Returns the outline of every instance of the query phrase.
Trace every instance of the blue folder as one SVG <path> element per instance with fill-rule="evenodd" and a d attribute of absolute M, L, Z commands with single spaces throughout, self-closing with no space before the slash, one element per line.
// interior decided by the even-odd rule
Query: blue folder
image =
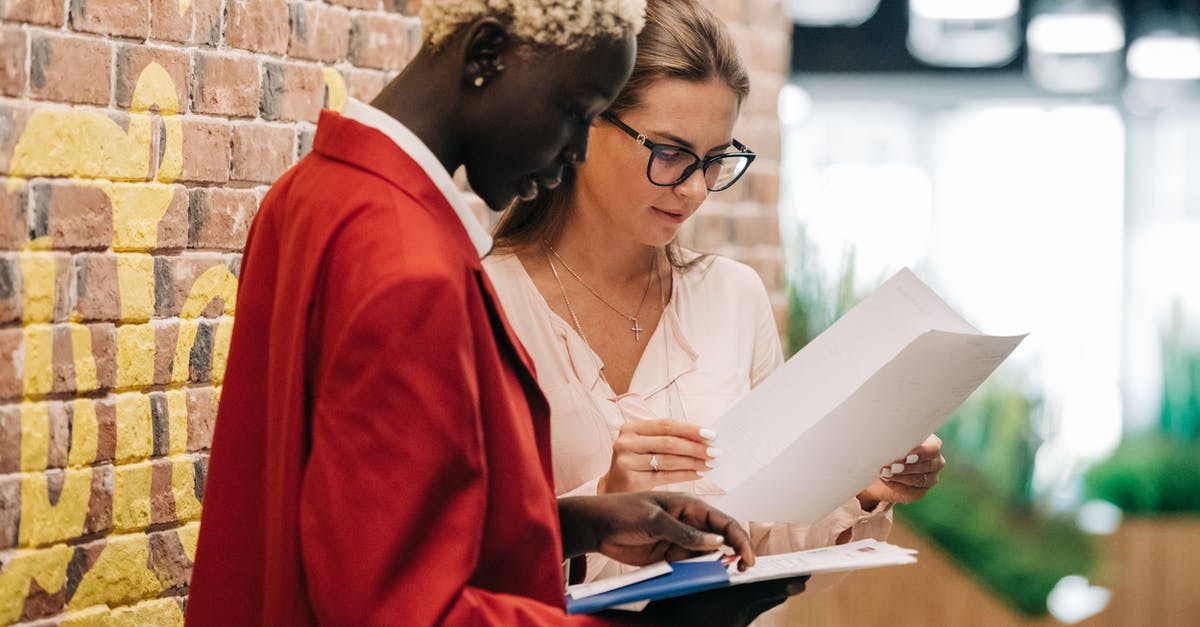
<path fill-rule="evenodd" d="M 725 566 L 721 561 L 702 561 L 672 563 L 672 572 L 613 590 L 576 600 L 567 594 L 566 603 L 568 614 L 591 613 L 627 603 L 639 601 L 665 599 L 728 586 L 731 582 Z"/>

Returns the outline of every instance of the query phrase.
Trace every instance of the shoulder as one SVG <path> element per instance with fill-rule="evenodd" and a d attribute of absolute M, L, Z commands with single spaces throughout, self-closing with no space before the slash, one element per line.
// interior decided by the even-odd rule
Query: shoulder
<path fill-rule="evenodd" d="M 758 273 L 747 264 L 719 255 L 712 254 L 701 258 L 691 266 L 681 271 L 680 275 L 686 283 L 691 283 L 712 290 L 718 290 L 725 293 L 732 291 L 739 294 L 752 294 L 765 293 L 765 287 Z"/>

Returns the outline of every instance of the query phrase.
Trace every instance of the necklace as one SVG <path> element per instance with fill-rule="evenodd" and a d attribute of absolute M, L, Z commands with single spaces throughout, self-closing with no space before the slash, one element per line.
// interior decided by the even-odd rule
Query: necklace
<path fill-rule="evenodd" d="M 564 302 L 571 317 L 572 322 L 576 330 L 586 346 L 594 352 L 577 315 L 569 299 L 557 268 L 550 256 L 553 250 L 547 243 L 545 254 L 553 275 L 560 289 Z M 659 274 L 658 281 L 659 288 L 660 304 L 662 308 L 662 315 L 666 316 L 666 303 L 662 275 L 659 273 L 655 272 L 657 264 L 657 259 L 652 256 L 651 275 Z M 670 346 L 664 333 L 665 361 L 665 365 L 669 377 L 670 361 Z M 611 384 L 605 375 L 603 366 L 599 372 L 600 379 L 611 389 Z M 671 415 L 671 402 L 670 391 L 668 388 L 667 393 L 669 415 Z M 649 283 L 647 286 L 647 293 L 649 288 Z M 562 262 L 561 256 L 558 261 Z M 556 253 L 554 257 L 559 257 Z M 566 266 L 565 261 L 562 265 Z M 599 298 L 599 294 L 595 295 Z"/>
<path fill-rule="evenodd" d="M 647 275 L 647 282 L 637 309 L 632 316 L 620 310 L 588 285 L 578 273 L 571 268 L 547 240 L 545 247 L 584 288 L 606 306 L 632 323 L 630 330 L 635 334 L 635 342 L 640 341 L 640 335 L 645 329 L 639 326 L 639 318 L 654 275 L 654 268 L 656 259 L 652 250 L 650 258 L 651 262 Z M 557 268 L 548 253 L 547 259 L 553 274 L 558 282 L 566 301 L 566 295 Z M 574 318 L 574 313 L 567 301 L 568 309 Z M 576 319 L 576 326 L 579 326 Z"/>

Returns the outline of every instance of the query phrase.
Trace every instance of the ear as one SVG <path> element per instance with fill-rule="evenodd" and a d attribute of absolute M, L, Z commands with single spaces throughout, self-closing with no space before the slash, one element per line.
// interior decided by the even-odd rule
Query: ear
<path fill-rule="evenodd" d="M 494 18 L 489 17 L 478 20 L 470 27 L 464 38 L 462 73 L 463 81 L 468 88 L 479 88 L 495 79 L 504 69 L 504 57 L 511 45 L 512 39 L 503 23 Z"/>

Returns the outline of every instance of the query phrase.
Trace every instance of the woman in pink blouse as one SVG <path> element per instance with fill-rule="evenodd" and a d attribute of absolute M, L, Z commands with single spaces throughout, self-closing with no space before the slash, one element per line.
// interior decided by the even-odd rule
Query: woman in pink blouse
<path fill-rule="evenodd" d="M 754 152 L 731 136 L 740 106 L 749 91 L 748 75 L 722 22 L 694 0 L 649 0 L 633 75 L 609 110 L 591 126 L 588 160 L 567 171 L 558 189 L 512 206 L 497 228 L 495 250 L 484 262 L 514 329 L 535 361 L 539 382 L 551 404 L 553 468 L 557 494 L 572 495 L 646 490 L 666 486 L 700 495 L 719 493 L 703 476 L 721 460 L 718 435 L 705 428 L 784 361 L 768 294 L 754 270 L 730 259 L 683 250 L 674 240 L 682 224 L 694 215 L 709 193 L 733 186 L 754 160 Z M 881 479 L 817 524 L 751 523 L 755 551 L 766 555 L 870 537 L 885 539 L 891 527 L 891 503 L 919 500 L 935 482 L 943 464 L 938 437 L 934 436 L 881 473 Z M 618 565 L 590 556 L 588 579 L 618 573 Z M 785 498 L 804 498 L 803 477 L 797 477 L 796 491 Z"/>

